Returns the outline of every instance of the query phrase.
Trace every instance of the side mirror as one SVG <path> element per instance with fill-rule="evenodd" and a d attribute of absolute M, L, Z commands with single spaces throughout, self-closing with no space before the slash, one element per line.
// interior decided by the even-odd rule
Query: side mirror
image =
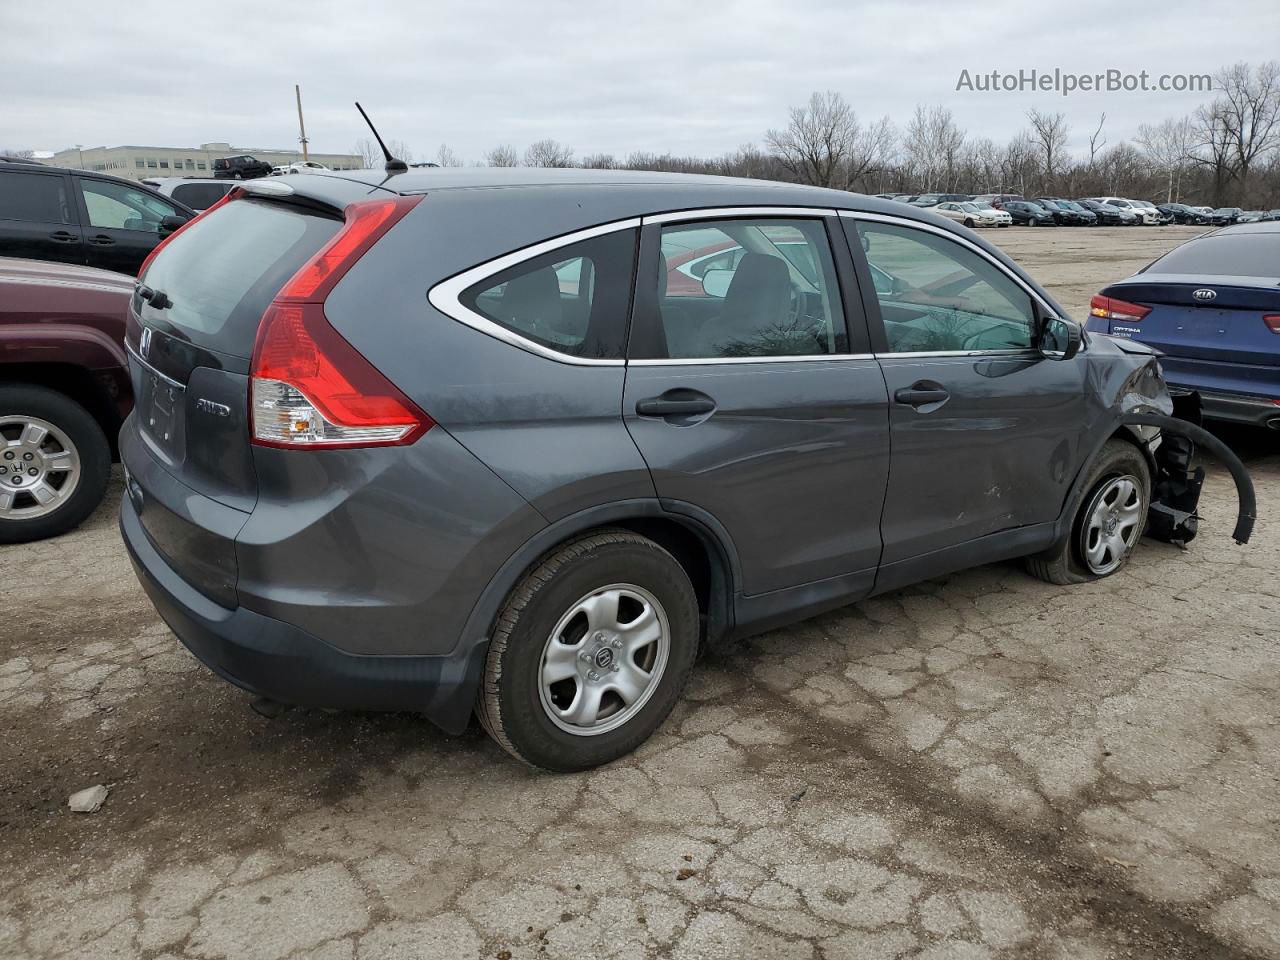
<path fill-rule="evenodd" d="M 1038 347 L 1040 354 L 1047 359 L 1060 360 L 1069 360 L 1077 354 L 1082 344 L 1083 335 L 1081 325 L 1069 320 L 1049 315 L 1043 322 Z"/>
<path fill-rule="evenodd" d="M 733 279 L 734 271 L 727 269 L 710 269 L 705 272 L 701 280 L 704 293 L 708 296 L 721 299 L 726 296 Z"/>
<path fill-rule="evenodd" d="M 189 218 L 178 215 L 172 215 L 164 217 L 160 222 L 159 231 L 162 234 L 171 233 L 186 224 Z"/>

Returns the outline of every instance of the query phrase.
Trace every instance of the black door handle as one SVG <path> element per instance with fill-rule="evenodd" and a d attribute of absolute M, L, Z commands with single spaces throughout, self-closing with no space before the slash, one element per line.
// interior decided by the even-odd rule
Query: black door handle
<path fill-rule="evenodd" d="M 949 398 L 949 392 L 945 389 L 938 386 L 930 386 L 919 382 L 911 387 L 898 389 L 894 394 L 894 398 L 897 403 L 918 407 L 943 402 Z"/>
<path fill-rule="evenodd" d="M 100 245 L 111 245 L 115 243 L 114 239 L 108 236 L 102 235 L 96 235 L 89 238 L 89 242 Z"/>
<path fill-rule="evenodd" d="M 692 391 L 669 391 L 660 396 L 642 399 L 636 403 L 636 413 L 642 416 L 665 417 L 708 414 L 714 412 L 716 404 L 711 398 Z"/>
<path fill-rule="evenodd" d="M 58 231 L 50 234 L 50 238 L 55 241 L 62 242 L 75 242 L 79 239 L 77 236 L 66 231 Z"/>

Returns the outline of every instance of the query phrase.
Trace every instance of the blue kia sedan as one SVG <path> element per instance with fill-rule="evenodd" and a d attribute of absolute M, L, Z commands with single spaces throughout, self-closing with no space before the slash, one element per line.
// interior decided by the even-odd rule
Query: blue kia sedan
<path fill-rule="evenodd" d="M 1107 287 L 1092 298 L 1087 330 L 1140 341 L 1164 353 L 1161 361 L 1171 392 L 1199 392 L 1205 417 L 1280 429 L 1280 222 L 1255 222 L 1223 228 L 1191 240 L 1152 263 L 1136 275 Z"/>

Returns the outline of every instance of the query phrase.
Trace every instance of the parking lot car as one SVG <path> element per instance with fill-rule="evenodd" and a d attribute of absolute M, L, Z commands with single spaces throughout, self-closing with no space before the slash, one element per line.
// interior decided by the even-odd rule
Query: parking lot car
<path fill-rule="evenodd" d="M 287 175 L 293 173 L 308 173 L 329 172 L 329 168 L 324 165 L 314 161 L 298 161 L 293 163 L 273 167 L 271 172 L 273 176 Z"/>
<path fill-rule="evenodd" d="M 1063 201 L 1049 198 L 1037 198 L 1035 203 L 1049 211 L 1052 215 L 1056 224 L 1078 226 L 1091 225 L 1096 223 L 1096 216 L 1082 208 L 1078 209 L 1067 201 Z"/>
<path fill-rule="evenodd" d="M 1005 201 L 1002 208 L 1010 215 L 1014 224 L 1033 226 L 1056 226 L 1056 222 L 1053 212 L 1036 203 L 1028 201 Z"/>
<path fill-rule="evenodd" d="M 127 478 L 120 528 L 143 588 L 180 639 L 218 675 L 269 699 L 328 707 L 419 710 L 447 730 L 461 731 L 473 710 L 503 748 L 537 767 L 573 771 L 613 760 L 644 742 L 673 708 L 701 646 L 745 636 L 948 571 L 1015 556 L 1051 582 L 1091 581 L 1119 570 L 1139 537 L 1163 461 L 1148 429 L 1123 425 L 1132 411 L 1172 411 L 1154 352 L 1139 344 L 1086 335 L 1039 286 L 999 250 L 942 218 L 900 204 L 819 188 L 647 173 L 499 168 L 298 176 L 251 182 L 172 237 L 145 268 L 129 312 L 127 347 L 138 408 L 120 433 Z M 669 260 L 720 243 L 746 251 L 732 266 L 702 272 L 703 297 L 670 296 Z"/>
<path fill-rule="evenodd" d="M 223 198 L 231 190 L 235 188 L 235 181 L 204 178 L 167 177 L 144 181 L 158 192 L 181 202 L 195 211 L 203 211 Z"/>
<path fill-rule="evenodd" d="M 1088 329 L 1146 343 L 1162 352 L 1161 362 L 1172 390 L 1198 392 L 1206 417 L 1280 429 L 1280 223 L 1254 223 L 1217 230 L 1184 243 L 1133 276 L 1103 289 L 1092 301 Z"/>
<path fill-rule="evenodd" d="M 1237 207 L 1221 207 L 1213 210 L 1210 215 L 1212 225 L 1225 226 L 1235 224 L 1244 211 Z"/>
<path fill-rule="evenodd" d="M 1108 204 L 1130 214 L 1135 219 L 1124 222 L 1136 225 L 1158 225 L 1160 221 L 1160 213 L 1152 206 L 1146 205 L 1142 202 L 1114 197 L 1101 197 L 1099 198 L 1091 198 L 1101 203 Z"/>
<path fill-rule="evenodd" d="M 1206 225 L 1211 222 L 1210 217 L 1195 208 L 1179 203 L 1170 203 L 1157 206 L 1159 210 L 1172 218 L 1172 222 L 1179 224 Z"/>
<path fill-rule="evenodd" d="M 927 209 L 970 228 L 983 227 L 1007 226 L 1012 222 L 1008 214 L 990 207 L 982 208 L 970 201 L 956 202 L 948 201 Z"/>
<path fill-rule="evenodd" d="M 110 471 L 114 439 L 132 404 L 123 342 L 125 319 L 134 284 L 131 276 L 79 266 L 0 257 L 0 544 L 35 540 L 65 532 L 80 523 L 101 501 Z"/>
<path fill-rule="evenodd" d="M 164 237 L 187 222 L 195 213 L 190 208 L 143 185 L 107 175 L 38 164 L 5 164 L 0 164 L 0 256 L 36 259 L 90 266 L 132 274 Z"/>
<path fill-rule="evenodd" d="M 270 163 L 256 159 L 248 154 L 226 158 L 213 159 L 212 168 L 214 178 L 221 179 L 246 180 L 270 175 L 273 169 Z"/>

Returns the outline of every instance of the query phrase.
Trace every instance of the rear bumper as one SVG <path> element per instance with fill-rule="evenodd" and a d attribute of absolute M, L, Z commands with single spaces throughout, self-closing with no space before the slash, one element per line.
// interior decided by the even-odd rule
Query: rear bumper
<path fill-rule="evenodd" d="M 421 712 L 448 733 L 461 733 L 468 723 L 485 654 L 484 642 L 453 654 L 436 656 L 369 656 L 344 653 L 296 627 L 241 607 L 227 610 L 191 587 L 169 566 L 147 538 L 129 496 L 121 503 L 120 530 L 138 579 L 164 621 L 199 660 L 224 679 L 253 693 L 288 704 L 355 710 Z"/>
<path fill-rule="evenodd" d="M 1202 415 L 1208 419 L 1227 421 L 1280 430 L 1280 405 L 1270 398 L 1240 394 L 1234 394 L 1197 390 L 1201 399 Z M 1176 385 L 1171 385 L 1171 392 L 1176 394 L 1180 391 Z"/>

